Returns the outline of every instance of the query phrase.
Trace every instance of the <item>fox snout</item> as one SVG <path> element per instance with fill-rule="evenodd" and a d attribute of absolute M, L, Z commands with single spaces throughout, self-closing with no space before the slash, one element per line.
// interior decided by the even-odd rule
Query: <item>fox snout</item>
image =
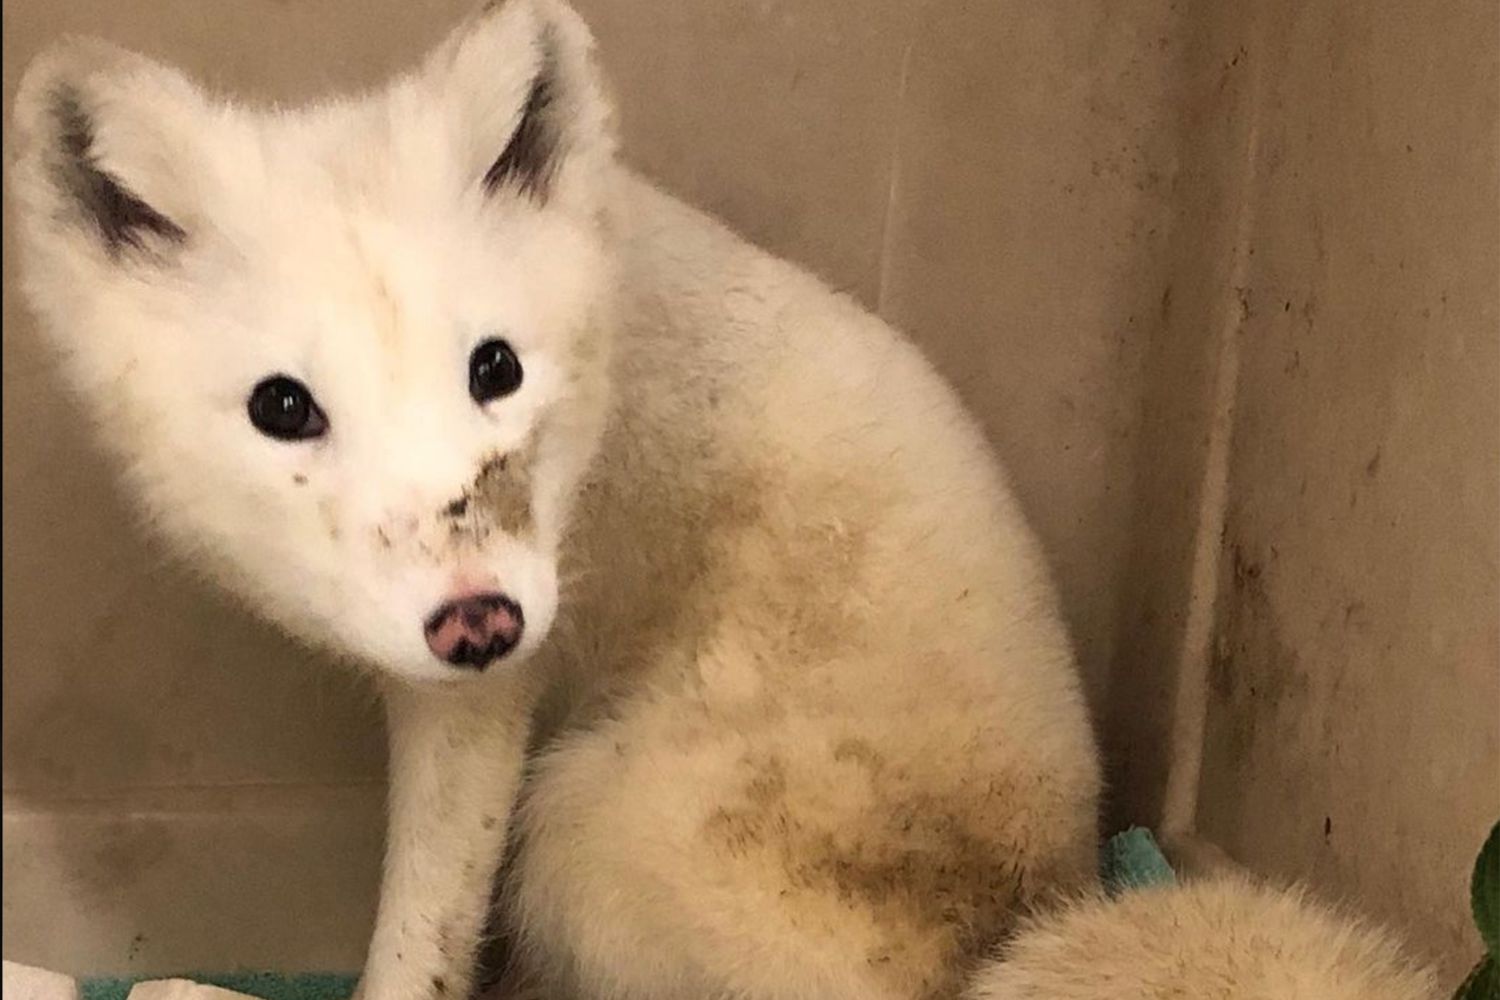
<path fill-rule="evenodd" d="M 488 592 L 452 599 L 440 605 L 424 624 L 424 633 L 428 646 L 437 658 L 453 666 L 481 671 L 510 652 L 520 640 L 524 627 L 524 616 L 520 606 L 504 594 Z"/>

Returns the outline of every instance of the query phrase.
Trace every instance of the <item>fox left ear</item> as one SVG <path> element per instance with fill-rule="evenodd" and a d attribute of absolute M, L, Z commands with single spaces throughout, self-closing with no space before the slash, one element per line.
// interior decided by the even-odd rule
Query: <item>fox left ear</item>
<path fill-rule="evenodd" d="M 535 202 L 547 202 L 568 180 L 568 176 L 594 170 L 614 155 L 613 116 L 592 58 L 593 40 L 586 26 L 570 8 L 550 0 L 499 0 L 489 3 L 455 31 L 429 59 L 424 73 L 450 115 L 450 133 L 460 145 L 460 164 L 488 196 L 514 194 Z"/>
<path fill-rule="evenodd" d="M 160 253 L 189 240 L 194 136 L 203 105 L 195 87 L 179 74 L 148 59 L 100 41 L 68 38 L 38 56 L 23 74 L 14 106 L 14 155 L 11 186 L 35 252 L 57 245 L 95 257 L 100 250 L 113 265 L 141 252 Z"/>

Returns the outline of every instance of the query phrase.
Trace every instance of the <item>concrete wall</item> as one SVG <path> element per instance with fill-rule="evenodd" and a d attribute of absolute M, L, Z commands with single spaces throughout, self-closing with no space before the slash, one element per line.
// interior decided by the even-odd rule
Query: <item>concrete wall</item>
<path fill-rule="evenodd" d="M 1204 5 L 1183 36 L 1177 214 L 1158 329 L 1146 365 L 1133 546 L 1107 703 L 1122 817 L 1196 833 L 1251 868 L 1286 879 L 1302 879 L 1406 930 L 1456 978 L 1478 946 L 1463 902 L 1475 851 L 1500 812 L 1500 60 L 1500 8 L 1487 5 L 1382 3 Z M 1177 705 L 1170 725 L 1162 726 L 1161 704 Z"/>
<path fill-rule="evenodd" d="M 1429 950 L 1448 956 L 1476 950 L 1462 898 L 1478 844 L 1500 813 L 1500 566 L 1500 71 L 1500 8 L 1492 4 L 1305 4 L 1272 1 L 1243 29 L 1253 101 L 1245 195 L 1252 220 L 1239 256 L 1244 317 L 1233 334 L 1239 341 L 1215 634 L 1209 672 L 1199 829 L 1249 865 L 1357 896 L 1378 916 L 1408 925 Z"/>
<path fill-rule="evenodd" d="M 1401 924 L 1454 975 L 1477 946 L 1464 929 L 1462 876 L 1500 802 L 1500 233 L 1497 229 L 1497 8 L 1437 0 L 1420 13 L 1397 2 L 1226 5 L 1165 0 L 1000 2 L 586 0 L 620 99 L 627 157 L 764 244 L 806 264 L 911 332 L 983 420 L 1052 556 L 1111 758 L 1112 816 L 1200 832 L 1257 870 L 1310 879 Z M 4 282 L 4 955 L 80 971 L 255 964 L 353 968 L 361 954 L 378 862 L 381 749 L 375 714 L 363 692 L 163 562 L 131 519 L 86 439 L 14 296 L 10 253 Z M 178 63 L 231 92 L 290 99 L 373 81 L 416 58 L 467 6 L 465 0 L 370 0 L 356 4 L 143 0 L 127 5 L 7 0 L 3 9 L 5 110 L 25 59 L 61 31 L 92 31 Z M 55 633 L 59 605 L 85 618 L 66 644 Z M 76 651 L 110 649 L 107 669 Z"/>

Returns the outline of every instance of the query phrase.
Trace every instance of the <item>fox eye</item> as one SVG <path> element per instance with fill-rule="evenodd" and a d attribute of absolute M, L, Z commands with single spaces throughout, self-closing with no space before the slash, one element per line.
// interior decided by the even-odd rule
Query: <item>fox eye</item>
<path fill-rule="evenodd" d="M 264 434 L 275 439 L 289 441 L 310 439 L 322 436 L 328 428 L 327 418 L 314 400 L 310 391 L 303 383 L 284 375 L 276 375 L 264 379 L 255 386 L 248 399 L 248 414 L 253 425 Z"/>
<path fill-rule="evenodd" d="M 469 391 L 475 402 L 482 405 L 494 399 L 510 395 L 518 389 L 522 382 L 523 374 L 520 362 L 510 345 L 502 339 L 488 339 L 477 346 L 470 355 L 469 370 Z"/>

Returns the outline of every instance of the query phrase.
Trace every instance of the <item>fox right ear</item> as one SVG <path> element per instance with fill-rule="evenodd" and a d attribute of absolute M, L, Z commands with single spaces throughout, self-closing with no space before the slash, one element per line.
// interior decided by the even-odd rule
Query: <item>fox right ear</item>
<path fill-rule="evenodd" d="M 463 182 L 482 189 L 488 197 L 515 195 L 539 204 L 550 200 L 557 187 L 567 187 L 567 177 L 595 175 L 614 154 L 613 114 L 593 59 L 594 40 L 583 20 L 560 0 L 508 0 L 488 3 L 455 28 L 425 61 L 422 77 L 445 117 Z"/>
<path fill-rule="evenodd" d="M 22 229 L 31 242 L 28 254 L 61 250 L 117 265 L 129 257 L 158 256 L 188 241 L 193 213 L 194 135 L 206 107 L 196 88 L 183 76 L 152 61 L 103 42 L 68 38 L 45 51 L 26 68 L 14 105 L 11 177 Z"/>

